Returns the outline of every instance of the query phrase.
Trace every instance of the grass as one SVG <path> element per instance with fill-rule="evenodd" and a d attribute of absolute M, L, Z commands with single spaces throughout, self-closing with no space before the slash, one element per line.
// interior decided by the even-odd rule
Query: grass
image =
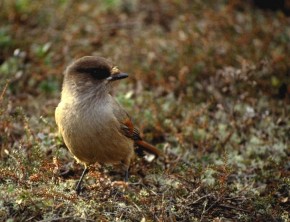
<path fill-rule="evenodd" d="M 289 118 L 290 56 L 289 49 L 290 31 L 289 17 L 278 11 L 264 11 L 242 1 L 163 1 L 61 1 L 3 0 L 0 6 L 0 218 L 5 221 L 219 221 L 289 221 L 289 202 L 289 160 L 290 122 Z M 133 117 L 144 138 L 165 152 L 168 161 L 155 160 L 151 162 L 137 158 L 132 165 L 129 187 L 118 186 L 118 173 L 115 168 L 93 165 L 85 181 L 85 191 L 78 197 L 73 189 L 83 169 L 73 159 L 58 134 L 54 119 L 54 110 L 59 100 L 63 70 L 74 59 L 85 55 L 101 55 L 111 59 L 121 69 L 130 74 L 130 78 L 119 83 L 113 93 Z"/>

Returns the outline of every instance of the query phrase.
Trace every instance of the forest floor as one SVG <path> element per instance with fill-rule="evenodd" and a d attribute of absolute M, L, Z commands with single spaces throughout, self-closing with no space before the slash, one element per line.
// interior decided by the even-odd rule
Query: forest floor
<path fill-rule="evenodd" d="M 278 11 L 269 11 L 256 8 L 247 1 L 189 1 L 162 1 L 116 1 L 74 1 L 70 0 L 54 1 L 4 0 L 0 3 L 0 213 L 1 221 L 231 221 L 290 221 L 290 117 L 290 18 Z M 85 55 L 99 55 L 110 59 L 123 71 L 129 74 L 129 78 L 121 81 L 114 87 L 113 94 L 132 116 L 135 124 L 140 130 L 144 138 L 166 154 L 166 161 L 135 158 L 131 166 L 128 186 L 120 186 L 118 172 L 115 167 L 93 165 L 85 179 L 83 192 L 77 196 L 74 187 L 84 168 L 73 159 L 59 136 L 54 119 L 54 111 L 59 101 L 63 71 L 71 61 Z"/>

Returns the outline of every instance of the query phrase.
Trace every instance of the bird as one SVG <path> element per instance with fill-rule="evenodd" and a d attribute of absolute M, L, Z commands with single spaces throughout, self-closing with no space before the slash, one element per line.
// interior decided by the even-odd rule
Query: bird
<path fill-rule="evenodd" d="M 84 165 L 84 169 L 78 182 L 75 189 L 78 195 L 82 189 L 81 185 L 84 177 L 88 172 L 88 167 L 96 162 L 102 165 L 108 164 L 118 166 L 123 170 L 126 183 L 128 180 L 130 163 L 135 156 L 144 154 L 144 151 L 159 157 L 164 157 L 163 152 L 147 142 L 143 140 L 138 130 L 134 125 L 130 116 L 111 94 L 112 84 L 114 82 L 128 77 L 128 74 L 122 72 L 107 59 L 99 56 L 84 56 L 74 61 L 65 69 L 63 81 L 60 101 L 55 110 L 55 120 L 59 131 L 67 148 L 78 162 Z"/>

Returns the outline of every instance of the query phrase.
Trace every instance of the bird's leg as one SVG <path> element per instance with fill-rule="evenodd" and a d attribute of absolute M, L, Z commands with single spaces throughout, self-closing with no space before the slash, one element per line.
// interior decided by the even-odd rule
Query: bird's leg
<path fill-rule="evenodd" d="M 126 162 L 128 161 L 121 161 L 121 167 L 124 171 L 124 181 L 127 182 L 128 182 L 129 178 L 129 163 Z"/>
<path fill-rule="evenodd" d="M 86 165 L 79 180 L 77 184 L 76 189 L 75 188 L 77 195 L 78 193 L 78 196 L 81 191 L 81 184 L 84 177 L 88 172 L 89 171 Z"/>
<path fill-rule="evenodd" d="M 125 182 L 128 182 L 129 178 L 129 169 L 130 168 L 126 167 L 125 172 L 125 179 L 124 177 Z"/>

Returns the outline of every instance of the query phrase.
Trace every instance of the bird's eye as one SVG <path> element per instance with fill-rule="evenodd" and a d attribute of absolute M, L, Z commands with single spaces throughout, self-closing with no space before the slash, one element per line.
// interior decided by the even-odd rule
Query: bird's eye
<path fill-rule="evenodd" d="M 90 74 L 93 78 L 100 80 L 104 79 L 110 76 L 111 75 L 109 69 L 103 68 L 81 68 L 77 70 L 78 72 L 86 74 Z"/>
<path fill-rule="evenodd" d="M 110 76 L 111 75 L 108 69 L 96 68 L 94 68 L 90 74 L 96 79 L 104 79 Z"/>

